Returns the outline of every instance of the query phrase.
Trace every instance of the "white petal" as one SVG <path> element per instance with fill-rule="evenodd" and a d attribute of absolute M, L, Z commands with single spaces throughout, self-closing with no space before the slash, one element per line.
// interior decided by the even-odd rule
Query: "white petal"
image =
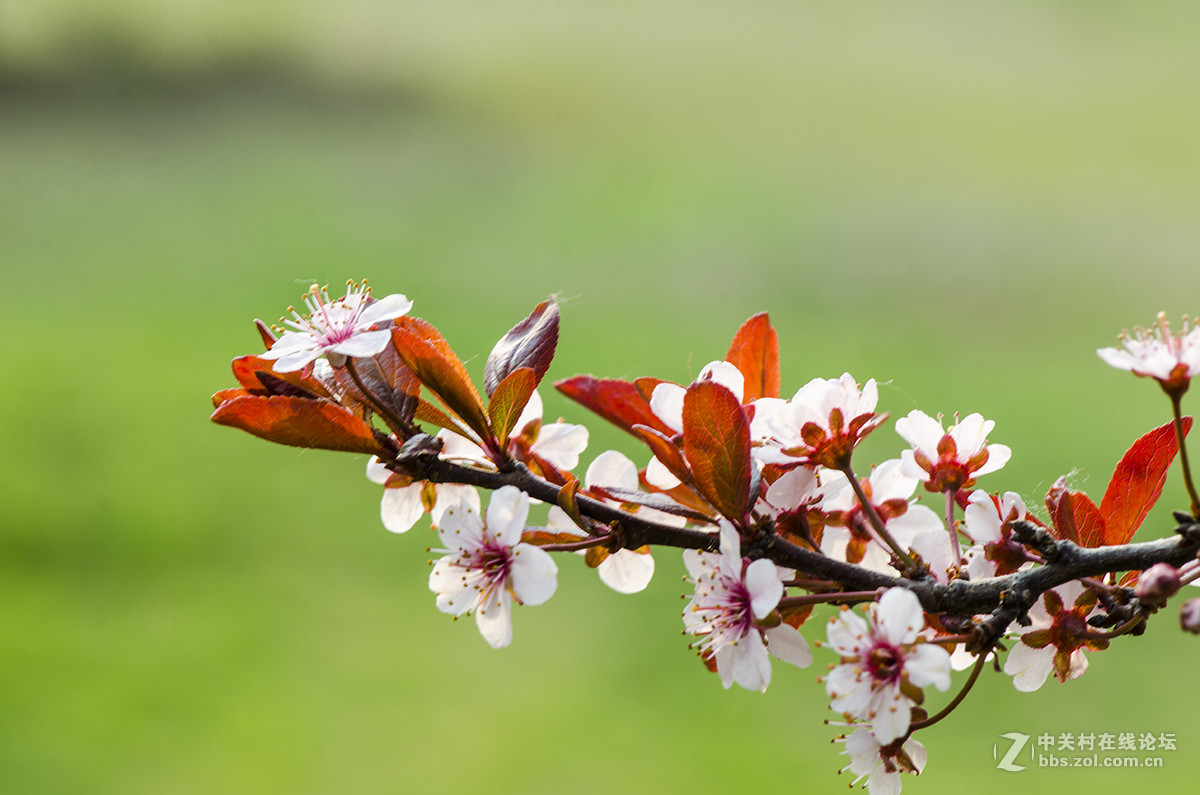
<path fill-rule="evenodd" d="M 638 472 L 636 464 L 623 454 L 614 450 L 609 450 L 600 454 L 587 469 L 584 480 L 586 486 L 598 486 L 604 488 L 618 488 L 628 490 L 638 490 Z"/>
<path fill-rule="evenodd" d="M 553 423 L 542 426 L 537 439 L 532 446 L 533 452 L 563 470 L 573 470 L 578 464 L 580 455 L 588 444 L 588 430 L 584 426 L 565 423 Z"/>
<path fill-rule="evenodd" d="M 725 361 L 714 361 L 705 366 L 697 378 L 697 382 L 709 380 L 724 386 L 734 393 L 739 403 L 743 402 L 744 392 L 744 375 L 732 364 Z"/>
<path fill-rule="evenodd" d="M 878 694 L 874 718 L 871 718 L 871 731 L 881 744 L 887 744 L 903 736 L 907 733 L 911 720 L 911 702 L 906 698 L 899 695 L 898 691 L 891 687 L 885 687 L 883 692 Z"/>
<path fill-rule="evenodd" d="M 602 582 L 619 593 L 630 594 L 644 590 L 652 579 L 655 569 L 654 559 L 651 554 L 622 549 L 606 557 L 597 568 L 597 572 Z"/>
<path fill-rule="evenodd" d="M 660 489 L 669 490 L 680 485 L 681 481 L 673 474 L 667 468 L 656 456 L 649 461 L 645 473 L 647 483 Z"/>
<path fill-rule="evenodd" d="M 371 456 L 368 461 L 366 467 L 366 475 L 370 481 L 381 485 L 386 482 L 391 473 L 377 456 Z"/>
<path fill-rule="evenodd" d="M 760 633 L 752 630 L 735 644 L 728 644 L 718 649 L 715 656 L 719 673 L 726 688 L 735 682 L 744 688 L 764 692 L 769 685 L 771 677 L 771 669 L 768 655 Z"/>
<path fill-rule="evenodd" d="M 511 586 L 514 593 L 523 604 L 536 605 L 544 603 L 555 593 L 557 586 L 557 566 L 550 554 L 534 545 L 521 543 L 514 547 L 511 572 Z"/>
<path fill-rule="evenodd" d="M 428 583 L 429 589 L 437 595 L 437 607 L 441 612 L 458 615 L 471 608 L 474 598 L 474 592 L 464 581 L 463 575 L 465 570 L 454 564 L 454 556 L 445 556 L 437 561 L 431 571 Z"/>
<path fill-rule="evenodd" d="M 682 431 L 682 414 L 685 389 L 677 384 L 669 383 L 661 383 L 654 388 L 650 401 L 650 409 L 665 425 L 677 433 Z"/>
<path fill-rule="evenodd" d="M 844 657 L 856 656 L 868 641 L 868 627 L 863 619 L 850 610 L 841 610 L 833 620 L 829 622 L 827 629 L 827 638 L 831 647 L 840 655 Z"/>
<path fill-rule="evenodd" d="M 543 415 L 543 402 L 536 388 L 531 394 L 529 401 L 526 404 L 513 427 L 518 434 L 522 432 L 526 426 L 535 421 L 540 421 Z"/>
<path fill-rule="evenodd" d="M 476 462 L 488 462 L 487 457 L 482 448 L 470 440 L 449 430 L 444 429 L 438 432 L 437 437 L 442 443 L 442 449 L 439 454 L 439 458 L 452 461 L 461 460 Z"/>
<path fill-rule="evenodd" d="M 765 632 L 768 652 L 779 659 L 802 668 L 811 664 L 813 659 L 811 651 L 802 634 L 795 628 L 787 624 L 782 624 Z"/>
<path fill-rule="evenodd" d="M 919 600 L 913 592 L 905 588 L 890 588 L 880 597 L 876 611 L 877 630 L 893 645 L 911 644 L 925 624 L 924 616 Z"/>
<path fill-rule="evenodd" d="M 380 513 L 384 527 L 389 531 L 395 533 L 404 533 L 411 529 L 424 515 L 422 496 L 423 483 L 419 482 L 405 487 L 385 488 L 381 503 Z"/>
<path fill-rule="evenodd" d="M 932 686 L 943 691 L 949 688 L 951 681 L 951 666 L 949 653 L 939 645 L 924 643 L 915 646 L 905 659 L 904 666 L 911 682 L 918 687 Z"/>
<path fill-rule="evenodd" d="M 941 422 L 931 417 L 919 410 L 913 410 L 905 417 L 898 419 L 895 425 L 896 432 L 912 446 L 936 457 L 936 446 L 945 433 Z"/>
<path fill-rule="evenodd" d="M 359 317 L 358 322 L 359 327 L 366 328 L 385 320 L 391 320 L 406 314 L 413 307 L 413 302 L 402 294 L 391 294 L 370 304 Z"/>
<path fill-rule="evenodd" d="M 484 639 L 494 648 L 503 648 L 510 644 L 512 636 L 511 611 L 511 600 L 506 590 L 498 587 L 493 593 L 491 598 L 477 608 L 475 614 L 477 626 Z"/>
<path fill-rule="evenodd" d="M 317 358 L 321 355 L 321 349 L 312 347 L 282 356 L 276 361 L 272 368 L 276 372 L 282 373 L 298 371 Z"/>
<path fill-rule="evenodd" d="M 744 574 L 744 582 L 751 599 L 751 609 L 755 618 L 763 619 L 775 609 L 784 591 L 784 587 L 777 574 L 776 567 L 772 561 L 760 558 L 749 565 Z"/>
<path fill-rule="evenodd" d="M 436 484 L 435 489 L 436 499 L 431 515 L 432 524 L 436 527 L 440 526 L 444 515 L 451 506 L 461 503 L 478 515 L 481 511 L 481 503 L 479 494 L 476 488 L 472 486 L 459 484 Z"/>
<path fill-rule="evenodd" d="M 341 354 L 346 356 L 359 358 L 375 356 L 386 348 L 391 338 L 391 330 L 381 330 L 377 331 L 366 331 L 357 333 L 348 339 L 334 346 L 330 350 L 335 353 Z"/>
<path fill-rule="evenodd" d="M 1004 666 L 1004 673 L 1013 676 L 1013 684 L 1016 689 L 1023 692 L 1033 692 L 1040 688 L 1053 669 L 1053 657 L 1056 649 L 1051 645 L 1038 650 L 1021 643 L 1016 643 L 1009 653 Z"/>
<path fill-rule="evenodd" d="M 973 473 L 977 476 L 992 473 L 1002 468 L 1011 459 L 1011 449 L 1005 445 L 997 444 L 992 444 L 987 446 L 988 458 L 984 465 Z"/>
<path fill-rule="evenodd" d="M 477 511 L 462 501 L 447 507 L 438 526 L 439 539 L 449 549 L 459 551 L 474 551 L 482 545 L 483 524 Z"/>
<path fill-rule="evenodd" d="M 500 488 L 493 493 L 486 512 L 487 519 L 486 524 L 487 532 L 501 544 L 511 547 L 519 543 L 529 512 L 529 497 L 514 486 L 508 485 Z"/>

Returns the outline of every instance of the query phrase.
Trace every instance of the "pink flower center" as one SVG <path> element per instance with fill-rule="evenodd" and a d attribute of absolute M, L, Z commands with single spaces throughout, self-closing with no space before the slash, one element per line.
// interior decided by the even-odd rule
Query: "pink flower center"
<path fill-rule="evenodd" d="M 892 683 L 898 681 L 903 671 L 904 657 L 900 650 L 889 643 L 877 640 L 866 656 L 867 669 L 874 680 L 879 683 Z"/>
<path fill-rule="evenodd" d="M 368 306 L 369 289 L 365 283 L 361 284 L 347 283 L 347 295 L 334 301 L 330 300 L 327 289 L 313 285 L 305 296 L 304 302 L 309 314 L 302 316 L 289 306 L 295 320 L 287 322 L 299 331 L 311 335 L 319 346 L 326 348 L 335 346 L 353 337 L 358 329 L 359 319 Z"/>

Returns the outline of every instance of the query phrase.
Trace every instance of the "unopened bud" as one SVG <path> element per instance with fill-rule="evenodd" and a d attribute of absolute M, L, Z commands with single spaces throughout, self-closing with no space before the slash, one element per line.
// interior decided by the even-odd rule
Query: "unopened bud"
<path fill-rule="evenodd" d="M 1184 603 L 1181 608 L 1180 615 L 1181 628 L 1186 631 L 1196 634 L 1200 634 L 1200 598 L 1193 598 Z"/>
<path fill-rule="evenodd" d="M 1147 569 L 1139 576 L 1135 591 L 1135 595 L 1142 604 L 1152 607 L 1160 607 L 1166 604 L 1167 600 L 1180 589 L 1180 579 L 1178 569 L 1166 563 L 1157 563 Z"/>

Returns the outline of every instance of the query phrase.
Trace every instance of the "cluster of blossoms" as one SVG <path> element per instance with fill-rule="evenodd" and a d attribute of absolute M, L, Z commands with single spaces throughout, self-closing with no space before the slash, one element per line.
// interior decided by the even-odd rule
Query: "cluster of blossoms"
<path fill-rule="evenodd" d="M 899 792 L 901 772 L 920 773 L 927 755 L 913 733 L 949 716 L 992 659 L 1020 691 L 1036 690 L 1053 674 L 1061 683 L 1077 677 L 1114 638 L 1136 634 L 1182 585 L 1200 580 L 1200 512 L 1182 444 L 1192 421 L 1180 415 L 1179 399 L 1200 367 L 1200 328 L 1174 335 L 1162 319 L 1153 335 L 1141 331 L 1099 354 L 1109 364 L 1157 379 L 1172 400 L 1175 420 L 1141 437 L 1121 459 L 1100 505 L 1058 481 L 1046 496 L 1043 519 L 1034 515 L 1019 495 L 975 486 L 1010 461 L 1010 448 L 988 440 L 995 426 L 976 412 L 950 422 L 914 409 L 894 423 L 900 450 L 859 477 L 853 462 L 861 441 L 887 423 L 874 379 L 861 384 L 850 375 L 808 381 L 789 398 L 781 397 L 777 336 L 764 313 L 745 321 L 722 359 L 709 362 L 687 386 L 649 377 L 630 381 L 578 376 L 554 383 L 559 392 L 627 432 L 647 447 L 644 468 L 619 451 L 603 451 L 576 477 L 589 437 L 583 425 L 544 421 L 539 387 L 552 362 L 560 331 L 557 305 L 545 301 L 504 335 L 486 360 L 482 395 L 445 338 L 429 323 L 409 315 L 413 303 L 401 294 L 376 300 L 365 286 L 351 283 L 342 299 L 314 286 L 282 330 L 257 323 L 266 351 L 233 361 L 238 387 L 215 394 L 213 420 L 279 443 L 366 454 L 368 478 L 384 487 L 379 511 L 385 529 L 405 534 L 428 514 L 440 541 L 428 584 L 439 611 L 473 615 L 484 641 L 498 649 L 512 642 L 512 606 L 542 604 L 558 589 L 554 553 L 578 553 L 608 587 L 626 595 L 643 591 L 656 571 L 652 547 L 681 549 L 692 592 L 681 617 L 692 648 L 725 685 L 765 691 L 772 680 L 771 657 L 805 668 L 814 661 L 804 628 L 816 609 L 833 611 L 819 645 L 836 655 L 823 680 L 830 705 L 851 730 L 842 737 L 851 772 L 874 794 Z M 1161 492 L 1167 468 L 1178 453 L 1193 503 L 1174 538 L 1138 545 L 1129 542 Z M 950 690 L 955 669 L 972 671 L 958 694 L 932 716 L 925 708 L 925 689 Z M 1184 628 L 1200 633 L 1200 602 L 1192 600 L 1183 611 Z M 531 506 L 549 504 L 543 524 L 530 525 Z M 484 511 L 479 489 L 494 491 Z"/>

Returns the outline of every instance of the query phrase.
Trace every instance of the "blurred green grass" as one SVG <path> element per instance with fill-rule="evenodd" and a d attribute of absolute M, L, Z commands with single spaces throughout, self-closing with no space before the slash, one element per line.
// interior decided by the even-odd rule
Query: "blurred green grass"
<path fill-rule="evenodd" d="M 1096 493 L 1129 442 L 1169 417 L 1155 387 L 1107 369 L 1092 354 L 1123 326 L 1197 308 L 1197 12 L 1190 4 L 1024 3 L 969 9 L 936 0 L 846 8 L 803 3 L 448 4 L 444 5 L 58 3 L 0 5 L 0 253 L 15 339 L 0 400 L 0 778 L 9 792 L 458 792 L 478 787 L 521 793 L 827 788 L 840 764 L 816 673 L 778 667 L 768 695 L 724 691 L 688 654 L 677 623 L 682 567 L 664 552 L 651 590 L 633 598 L 607 593 L 577 561 L 563 561 L 560 592 L 544 607 L 517 610 L 514 647 L 493 653 L 470 625 L 438 614 L 426 589 L 428 530 L 391 537 L 377 523 L 378 489 L 362 477 L 362 460 L 273 447 L 207 423 L 208 394 L 231 383 L 227 361 L 255 346 L 251 317 L 275 318 L 310 283 L 368 276 L 379 290 L 407 292 L 478 373 L 494 339 L 551 291 L 563 297 L 563 336 L 552 375 L 657 376 L 684 381 L 721 353 L 745 316 L 768 309 L 781 337 L 786 390 L 844 371 L 889 382 L 881 401 L 890 413 L 983 411 L 1015 458 L 983 485 L 1037 497 L 1065 471 Z M 1195 645 L 1176 630 L 1173 606 L 1142 637 L 1097 656 L 1083 680 L 1018 696 L 1004 676 L 987 676 L 956 717 L 926 732 L 932 767 L 905 786 L 914 793 L 1070 786 L 1176 786 L 1194 777 L 1200 735 L 1185 722 L 1175 671 L 1186 670 Z M 1175 731 L 1181 749 L 1158 771 L 997 772 L 991 753 L 1000 733 Z M 591 424 L 590 456 L 614 445 L 641 458 L 641 451 L 551 394 L 547 412 Z M 1184 494 L 1173 475 L 1148 536 L 1164 533 Z M 866 451 L 877 460 L 897 454 L 901 441 L 884 429 Z"/>

